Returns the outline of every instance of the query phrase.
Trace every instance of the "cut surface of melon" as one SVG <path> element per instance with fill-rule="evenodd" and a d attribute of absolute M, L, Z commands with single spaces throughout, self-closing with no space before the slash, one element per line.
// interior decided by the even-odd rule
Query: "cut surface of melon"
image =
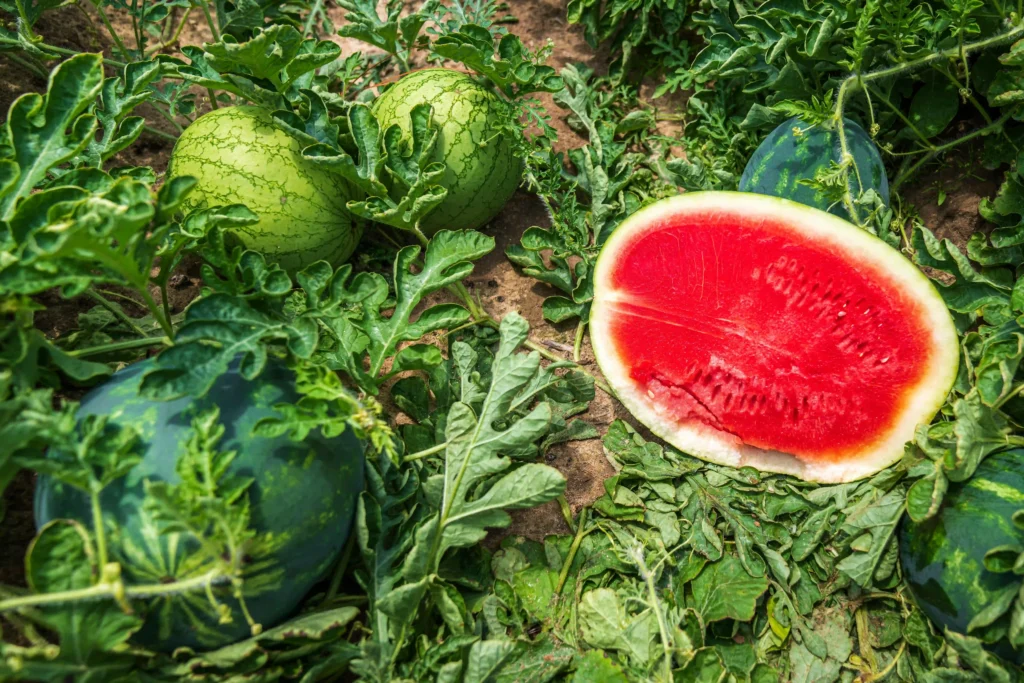
<path fill-rule="evenodd" d="M 786 200 L 741 192 L 702 192 L 680 195 L 643 208 L 618 227 L 602 250 L 594 274 L 595 296 L 590 319 L 592 344 L 600 367 L 618 398 L 642 424 L 684 452 L 716 463 L 790 474 L 816 482 L 844 482 L 870 475 L 898 460 L 918 424 L 929 422 L 942 405 L 955 379 L 958 360 L 958 337 L 946 306 L 928 278 L 895 249 L 851 224 L 824 212 Z"/>

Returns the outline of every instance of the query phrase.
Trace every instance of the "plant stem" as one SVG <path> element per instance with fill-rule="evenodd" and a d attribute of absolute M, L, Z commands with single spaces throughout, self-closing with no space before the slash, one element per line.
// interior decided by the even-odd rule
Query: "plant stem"
<path fill-rule="evenodd" d="M 873 683 L 879 681 L 880 681 L 888 676 L 896 666 L 906 647 L 906 641 L 902 640 L 896 654 L 886 667 L 879 672 L 868 679 L 867 680 Z"/>
<path fill-rule="evenodd" d="M 859 172 L 852 162 L 843 122 L 843 111 L 847 97 L 855 89 L 866 89 L 869 82 L 913 71 L 939 61 L 957 58 L 964 60 L 969 53 L 1012 41 L 1024 34 L 1024 23 L 1020 23 L 1008 31 L 971 44 L 965 44 L 960 39 L 957 46 L 936 52 L 908 63 L 900 64 L 866 73 L 855 72 L 843 80 L 837 94 L 833 117 L 840 142 L 841 164 L 846 165 L 846 186 L 842 202 L 854 223 L 861 224 L 856 210 L 849 180 L 849 165 Z M 937 151 L 954 145 L 950 144 L 936 149 L 900 176 L 893 185 L 894 189 Z M 976 134 L 971 134 L 959 139 L 956 144 L 963 142 Z M 992 126 L 987 126 L 983 130 L 987 130 Z"/>
<path fill-rule="evenodd" d="M 356 534 L 350 534 L 342 555 L 333 573 L 329 588 L 324 599 L 324 603 L 330 603 L 337 594 L 340 589 L 340 585 L 343 578 L 352 554 L 355 544 Z"/>
<path fill-rule="evenodd" d="M 36 44 L 36 47 L 45 52 L 51 52 L 64 55 L 73 56 L 84 53 L 80 51 L 59 47 L 40 42 Z M 128 64 L 115 60 L 103 58 L 103 61 L 105 65 L 121 69 L 125 68 Z M 16 40 L 6 38 L 0 35 L 0 45 L 8 45 L 21 49 L 21 44 Z"/>
<path fill-rule="evenodd" d="M 215 42 L 220 42 L 221 38 L 220 33 L 209 11 L 208 3 L 202 0 L 198 3 L 202 11 L 209 26 Z"/>
<path fill-rule="evenodd" d="M 576 528 L 571 509 L 563 493 L 563 495 L 558 496 L 557 500 L 563 517 L 570 531 L 575 532 Z"/>
<path fill-rule="evenodd" d="M 159 106 L 154 102 L 150 102 L 154 110 L 158 112 L 161 116 L 171 123 L 175 127 L 179 134 L 183 133 L 184 129 L 174 118 L 171 114 Z"/>
<path fill-rule="evenodd" d="M 50 77 L 46 71 L 27 60 L 23 59 L 12 53 L 6 54 L 7 59 L 20 65 L 27 70 L 46 81 Z"/>
<path fill-rule="evenodd" d="M 174 330 L 170 323 L 169 319 L 164 317 L 163 312 L 156 302 L 146 286 L 139 287 L 140 294 L 142 295 L 147 306 L 154 317 L 157 320 L 167 337 L 173 340 L 174 334 Z"/>
<path fill-rule="evenodd" d="M 987 126 L 975 130 L 961 137 L 941 145 L 934 146 L 930 151 L 906 170 L 901 172 L 892 184 L 891 188 L 895 191 L 908 179 L 914 175 L 920 167 L 932 159 L 935 155 L 964 143 L 974 138 L 985 135 L 994 130 L 1001 129 L 1004 123 L 1016 114 L 1018 109 L 1014 108 Z"/>
<path fill-rule="evenodd" d="M 100 502 L 99 491 L 90 491 L 90 498 L 92 518 L 97 551 L 97 563 L 101 571 L 106 567 L 108 559 L 105 533 L 103 517 Z"/>
<path fill-rule="evenodd" d="M 144 125 L 144 132 L 148 133 L 155 136 L 174 142 L 176 142 L 178 138 L 173 135 L 160 130 L 148 125 Z"/>
<path fill-rule="evenodd" d="M 411 462 L 436 454 L 445 450 L 450 443 L 446 441 L 432 447 L 425 449 L 419 451 L 403 457 L 403 462 Z"/>
<path fill-rule="evenodd" d="M 870 92 L 884 104 L 920 139 L 923 144 L 931 146 L 931 142 L 903 112 L 878 90 L 870 86 L 865 86 L 866 92 Z"/>
<path fill-rule="evenodd" d="M 582 318 L 576 328 L 573 351 L 573 361 L 579 364 L 581 356 L 581 347 L 587 323 Z"/>
<path fill-rule="evenodd" d="M 673 659 L 672 642 L 669 638 L 667 626 L 664 615 L 660 607 L 654 580 L 654 572 L 647 569 L 643 556 L 643 551 L 641 547 L 635 547 L 633 551 L 635 561 L 646 586 L 651 601 L 649 605 L 657 618 L 663 652 L 665 681 L 671 683 L 674 679 L 672 671 L 673 667 Z"/>
<path fill-rule="evenodd" d="M 190 6 L 183 15 L 180 22 L 171 37 L 152 46 L 146 52 L 146 57 L 149 57 L 157 53 L 161 50 L 176 44 L 178 41 L 190 14 L 194 8 Z"/>
<path fill-rule="evenodd" d="M 88 289 L 86 294 L 104 308 L 129 327 L 141 337 L 146 337 L 147 333 L 117 305 L 107 299 L 93 289 Z"/>
<path fill-rule="evenodd" d="M 303 36 L 309 36 L 316 19 L 317 14 L 322 11 L 324 0 L 316 0 L 308 16 L 303 28 Z"/>
<path fill-rule="evenodd" d="M 161 336 L 157 337 L 156 336 L 113 343 L 88 348 L 69 351 L 68 354 L 74 357 L 79 358 L 111 353 L 119 351 L 150 347 L 160 345 L 170 345 L 171 341 L 166 337 Z"/>
<path fill-rule="evenodd" d="M 576 525 L 576 531 L 574 538 L 560 572 L 558 581 L 555 588 L 555 594 L 560 594 L 567 580 L 568 574 L 584 537 L 588 533 L 586 529 L 586 524 L 589 508 L 585 507 L 581 509 Z"/>
<path fill-rule="evenodd" d="M 947 69 L 935 67 L 936 71 L 944 75 L 959 92 L 969 92 L 966 96 L 967 100 L 973 105 L 985 121 L 986 124 L 992 124 L 992 118 L 986 110 L 969 91 L 968 86 L 960 83 L 958 79 Z"/>
<path fill-rule="evenodd" d="M 102 22 L 107 29 L 110 35 L 122 57 L 127 62 L 131 62 L 132 58 L 126 47 L 114 28 L 98 0 L 95 0 L 93 4 Z"/>
<path fill-rule="evenodd" d="M 105 599 L 118 597 L 121 587 L 115 584 L 99 583 L 87 588 L 47 593 L 32 594 L 0 601 L 0 613 L 37 606 L 52 605 L 74 602 Z M 229 582 L 230 578 L 218 569 L 213 569 L 200 576 L 185 580 L 164 584 L 147 584 L 123 588 L 125 598 L 144 599 L 179 594 L 196 590 L 206 590 L 207 586 L 220 585 Z"/>
<path fill-rule="evenodd" d="M 1024 391 L 1024 383 L 1022 383 L 1013 388 L 1008 394 L 994 404 L 993 408 L 999 410 L 1010 400 Z"/>

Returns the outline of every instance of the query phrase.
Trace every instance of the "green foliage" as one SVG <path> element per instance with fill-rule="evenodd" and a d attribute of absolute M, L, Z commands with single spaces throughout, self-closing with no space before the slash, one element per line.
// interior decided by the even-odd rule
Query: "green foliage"
<path fill-rule="evenodd" d="M 404 3 L 400 0 L 389 0 L 384 8 L 386 15 L 382 18 L 378 13 L 377 3 L 372 0 L 339 0 L 340 6 L 347 11 L 345 18 L 349 23 L 341 28 L 339 34 L 343 37 L 353 38 L 363 41 L 388 53 L 395 57 L 403 71 L 408 70 L 408 60 L 412 49 L 424 25 L 440 7 L 440 0 L 424 0 L 416 10 L 402 17 Z"/>
<path fill-rule="evenodd" d="M 145 386 L 154 397 L 201 395 L 236 357 L 249 378 L 275 358 L 294 369 L 299 398 L 256 426 L 258 434 L 302 441 L 314 428 L 329 436 L 351 429 L 373 446 L 350 549 L 325 585 L 286 623 L 212 652 L 159 655 L 138 649 L 132 603 L 158 596 L 189 603 L 206 601 L 209 586 L 237 590 L 239 556 L 267 541 L 252 531 L 247 479 L 222 476 L 233 455 L 217 450 L 221 428 L 213 414 L 197 415 L 177 485 L 151 484 L 146 504 L 161 526 L 200 543 L 205 581 L 132 584 L 130 561 L 107 553 L 110 520 L 50 523 L 28 549 L 26 587 L 0 587 L 0 680 L 537 680 L 1014 680 L 1015 672 L 974 637 L 1008 622 L 1019 638 L 1021 599 L 1007 589 L 967 636 L 937 632 L 907 596 L 894 531 L 904 509 L 916 520 L 935 516 L 951 486 L 968 480 L 986 458 L 1020 444 L 1024 292 L 1020 148 L 1022 20 L 1013 4 L 972 1 L 690 3 L 668 0 L 571 0 L 567 18 L 611 54 L 609 76 L 597 77 L 582 65 L 547 67 L 551 44 L 532 50 L 508 30 L 507 7 L 489 0 L 404 4 L 341 0 L 347 22 L 337 32 L 384 52 L 340 55 L 323 2 L 95 3 L 89 16 L 127 18 L 132 36 L 114 36 L 111 57 L 71 55 L 35 32 L 56 2 L 0 2 L 18 22 L 0 30 L 0 49 L 49 82 L 47 92 L 18 98 L 0 132 L 0 438 L 0 491 L 24 466 L 95 494 L 119 482 L 137 461 L 132 430 L 111 429 L 103 419 L 76 420 L 74 395 L 150 349 L 161 350 Z M 460 285 L 495 239 L 461 230 L 443 231 L 416 246 L 365 244 L 355 263 L 333 268 L 321 261 L 290 275 L 232 237 L 259 218 L 241 204 L 182 212 L 191 180 L 158 184 L 153 169 L 122 167 L 140 136 L 170 137 L 211 105 L 258 104 L 302 142 L 305 156 L 362 191 L 350 210 L 404 238 L 444 199 L 443 165 L 430 161 L 439 137 L 428 106 L 411 112 L 410 135 L 378 124 L 368 106 L 373 87 L 425 60 L 462 64 L 490 84 L 504 107 L 498 132 L 508 140 L 550 216 L 506 252 L 523 273 L 549 288 L 543 316 L 550 322 L 577 321 L 576 359 L 584 342 L 595 258 L 617 224 L 647 202 L 678 190 L 734 189 L 751 152 L 770 129 L 790 115 L 815 123 L 857 119 L 883 150 L 897 189 L 927 164 L 979 142 L 986 166 L 1010 169 L 996 197 L 981 204 L 992 233 L 971 238 L 965 252 L 916 225 L 897 197 L 891 210 L 850 190 L 847 165 L 831 164 L 810 182 L 830 191 L 867 227 L 889 237 L 932 273 L 963 334 L 962 372 L 939 419 L 920 428 L 902 463 L 865 481 L 827 487 L 706 464 L 644 439 L 620 421 L 607 428 L 602 446 L 617 468 L 595 504 L 565 517 L 572 534 L 484 543 L 488 531 L 509 526 L 509 511 L 557 500 L 566 482 L 542 460 L 557 443 L 598 436 L 579 416 L 594 397 L 594 380 L 571 362 L 542 363 L 521 317 L 493 321 Z M 44 306 L 59 296 L 87 305 L 59 336 L 43 334 Z M 172 53 L 184 23 L 202 15 L 213 40 Z M 579 143 L 557 137 L 538 94 L 550 92 Z M 174 277 L 200 274 L 201 290 L 184 310 L 172 301 Z M 1021 549 L 1001 546 L 988 554 L 992 572 L 1016 572 Z M 649 94 L 628 84 L 645 79 L 657 84 Z M 692 89 L 684 108 L 673 98 Z"/>
<path fill-rule="evenodd" d="M 398 469 L 386 458 L 371 464 L 370 485 L 361 499 L 358 520 L 359 543 L 366 568 L 357 575 L 370 600 L 369 619 L 374 635 L 366 640 L 352 669 L 368 680 L 390 680 L 395 674 L 395 659 L 413 638 L 413 629 L 447 629 L 456 637 L 445 654 L 438 653 L 453 676 L 462 670 L 461 653 L 480 656 L 485 645 L 495 670 L 515 672 L 517 643 L 509 641 L 479 641 L 472 635 L 475 618 L 457 585 L 487 585 L 477 546 L 490 528 L 507 526 L 511 520 L 505 510 L 531 507 L 555 499 L 565 488 L 564 476 L 547 465 L 528 461 L 539 452 L 538 445 L 565 421 L 558 419 L 558 402 L 563 401 L 570 381 L 541 366 L 538 353 L 517 353 L 526 339 L 529 326 L 514 312 L 501 321 L 499 346 L 493 356 L 476 342 L 453 342 L 443 388 L 436 383 L 442 377 L 432 372 L 435 396 L 448 395 L 440 444 L 420 454 L 408 454 L 405 460 L 418 463 L 411 469 Z M 407 413 L 426 427 L 428 406 L 416 409 L 411 402 L 426 388 L 414 389 L 407 383 L 401 394 Z M 418 430 L 407 430 L 406 442 L 414 441 Z M 403 658 L 400 669 L 418 666 Z M 426 508 L 416 503 L 425 495 Z"/>
<path fill-rule="evenodd" d="M 588 140 L 588 145 L 568 151 L 568 159 L 560 158 L 550 150 L 540 153 L 534 152 L 527 160 L 527 180 L 546 203 L 553 225 L 547 228 L 533 226 L 524 233 L 520 244 L 507 247 L 506 253 L 511 261 L 522 268 L 524 273 L 560 291 L 544 301 L 544 317 L 553 323 L 579 318 L 583 326 L 589 318 L 589 305 L 593 297 L 593 285 L 590 276 L 598 254 L 606 239 L 622 220 L 666 189 L 648 167 L 643 153 L 630 150 L 633 145 L 644 143 L 654 122 L 649 112 L 637 110 L 620 117 L 620 111 L 604 105 L 612 98 L 602 91 L 604 84 L 587 69 L 568 66 L 560 74 L 566 87 L 555 95 L 556 103 L 570 111 L 574 117 L 570 119 Z"/>

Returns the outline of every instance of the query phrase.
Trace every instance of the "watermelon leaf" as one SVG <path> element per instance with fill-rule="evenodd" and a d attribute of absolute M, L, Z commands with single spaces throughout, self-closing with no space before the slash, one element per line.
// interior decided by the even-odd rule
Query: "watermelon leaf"
<path fill-rule="evenodd" d="M 362 193 L 366 198 L 347 202 L 347 208 L 355 214 L 375 222 L 415 233 L 425 244 L 426 238 L 419 230 L 420 221 L 446 198 L 448 191 L 440 184 L 445 172 L 445 164 L 433 160 L 439 132 L 431 120 L 430 105 L 418 105 L 411 110 L 410 139 L 406 140 L 399 125 L 394 124 L 382 131 L 369 106 L 355 103 L 348 108 L 348 130 L 355 154 L 344 148 L 336 136 L 337 126 L 330 121 L 323 101 L 317 93 L 305 89 L 302 94 L 310 104 L 309 115 L 304 119 L 289 111 L 275 111 L 275 118 L 307 145 L 303 150 L 303 157 L 338 175 Z"/>
<path fill-rule="evenodd" d="M 726 619 L 734 619 L 740 621 L 748 621 L 753 617 L 759 598 L 768 589 L 768 580 L 765 576 L 755 577 L 750 576 L 739 559 L 732 555 L 726 555 L 721 560 L 706 567 L 691 583 L 695 607 L 700 614 L 704 623 Z"/>
<path fill-rule="evenodd" d="M 411 271 L 421 249 L 416 246 L 402 248 L 394 263 L 395 300 L 389 300 L 389 285 L 379 273 L 359 273 L 353 277 L 351 264 L 332 269 L 324 262 L 315 263 L 296 274 L 306 308 L 293 306 L 292 279 L 278 267 L 268 267 L 261 253 L 234 248 L 229 262 L 234 265 L 220 281 L 222 290 L 196 301 L 188 310 L 177 336 L 178 343 L 155 359 L 155 368 L 148 372 L 141 385 L 147 395 L 167 398 L 185 395 L 202 396 L 238 355 L 242 354 L 242 373 L 251 379 L 263 370 L 271 344 L 285 350 L 297 361 L 309 360 L 317 353 L 325 353 L 339 369 L 345 369 L 363 391 L 375 395 L 384 379 L 380 372 L 402 342 L 415 341 L 439 329 L 456 327 L 469 319 L 468 311 L 448 303 L 425 310 L 414 323 L 410 317 L 425 296 L 465 278 L 472 270 L 472 262 L 493 249 L 494 239 L 473 231 L 440 232 L 429 242 L 420 270 Z M 221 237 L 213 233 L 222 246 L 213 253 L 225 254 Z M 381 312 L 391 308 L 390 316 Z"/>
<path fill-rule="evenodd" d="M 563 87 L 563 82 L 552 67 L 543 64 L 547 57 L 546 50 L 535 54 L 525 47 L 519 37 L 512 34 L 503 35 L 496 46 L 494 35 L 485 27 L 470 23 L 462 26 L 459 31 L 449 31 L 435 40 L 432 46 L 433 51 L 442 58 L 457 61 L 489 79 L 507 98 L 514 99 L 535 92 L 559 92 Z"/>
<path fill-rule="evenodd" d="M 12 220 L 17 204 L 46 178 L 51 169 L 71 159 L 89 145 L 97 130 L 97 120 L 90 107 L 104 85 L 100 55 L 80 54 L 60 64 L 51 74 L 45 96 L 33 93 L 23 95 L 14 102 L 4 126 L 4 142 L 11 151 L 0 160 L 0 221 Z M 0 231 L 0 244 L 4 240 Z"/>
<path fill-rule="evenodd" d="M 181 52 L 189 59 L 188 63 L 175 57 L 161 56 L 159 60 L 165 75 L 172 75 L 203 88 L 228 92 L 245 101 L 261 104 L 271 110 L 286 109 L 302 101 L 302 90 L 312 88 L 315 70 L 335 61 L 342 51 L 336 43 L 303 37 L 293 25 L 277 24 L 264 28 L 255 28 L 250 39 L 240 42 L 227 35 L 221 41 L 204 44 L 203 48 L 185 47 Z"/>
<path fill-rule="evenodd" d="M 405 645 L 405 629 L 422 611 L 428 596 L 445 614 L 445 621 L 459 629 L 467 607 L 437 592 L 443 584 L 442 561 L 458 549 L 473 546 L 485 536 L 488 528 L 507 526 L 511 520 L 505 510 L 530 507 L 557 497 L 564 489 L 565 478 L 550 466 L 521 461 L 523 454 L 538 453 L 537 444 L 557 428 L 556 411 L 549 398 L 562 382 L 552 371 L 541 367 L 538 354 L 517 352 L 528 336 L 527 322 L 513 312 L 502 320 L 499 347 L 491 359 L 489 351 L 461 340 L 452 343 L 450 376 L 460 393 L 446 410 L 444 441 L 422 454 L 406 453 L 406 460 L 427 463 L 425 490 L 437 507 L 409 510 L 416 485 L 409 478 L 416 476 L 407 468 L 399 471 L 387 458 L 371 462 L 370 486 L 361 499 L 358 518 L 360 546 L 367 569 L 361 575 L 371 601 L 371 615 L 376 627 L 353 670 L 387 672 L 393 667 L 389 653 Z"/>
<path fill-rule="evenodd" d="M 953 243 L 948 240 L 939 241 L 927 228 L 920 226 L 913 231 L 914 262 L 921 266 L 932 268 L 948 273 L 956 279 L 951 285 L 936 280 L 936 285 L 950 309 L 964 313 L 974 312 L 989 304 L 1001 304 L 1009 301 L 1012 288 L 1012 284 L 992 273 L 979 272 Z"/>
<path fill-rule="evenodd" d="M 368 0 L 339 0 L 340 6 L 347 11 L 345 18 L 348 23 L 340 28 L 338 32 L 342 37 L 354 38 L 374 46 L 394 56 L 398 61 L 403 71 L 408 70 L 408 59 L 411 49 L 424 25 L 440 5 L 439 0 L 425 0 L 417 10 L 402 16 L 405 5 L 401 0 L 390 0 L 384 5 L 385 17 L 381 18 L 378 12 L 378 3 Z"/>

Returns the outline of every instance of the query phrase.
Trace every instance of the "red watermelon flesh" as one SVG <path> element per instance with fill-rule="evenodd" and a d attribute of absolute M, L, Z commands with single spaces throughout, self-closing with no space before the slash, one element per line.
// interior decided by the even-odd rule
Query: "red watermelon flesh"
<path fill-rule="evenodd" d="M 793 474 L 813 481 L 847 481 L 871 474 L 897 460 L 918 423 L 928 422 L 942 405 L 956 375 L 958 339 L 948 311 L 930 281 L 903 256 L 873 236 L 832 215 L 785 200 L 744 193 L 709 192 L 682 195 L 642 209 L 619 227 L 603 250 L 595 273 L 595 301 L 591 318 L 593 346 L 602 369 L 619 398 L 641 422 L 682 450 L 711 461 Z"/>

